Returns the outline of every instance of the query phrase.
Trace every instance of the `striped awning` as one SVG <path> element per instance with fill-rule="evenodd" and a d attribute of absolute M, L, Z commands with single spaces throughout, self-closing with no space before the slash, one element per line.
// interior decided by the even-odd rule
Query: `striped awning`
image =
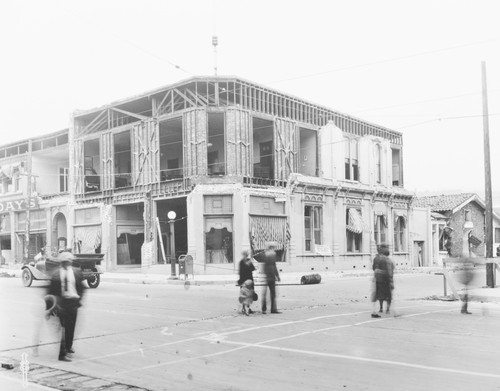
<path fill-rule="evenodd" d="M 252 249 L 254 251 L 263 250 L 267 248 L 267 242 L 276 242 L 278 250 L 284 249 L 290 237 L 290 233 L 286 217 L 255 216 L 250 217 L 250 237 Z"/>
<path fill-rule="evenodd" d="M 363 228 L 364 228 L 366 224 L 365 224 L 361 215 L 357 209 L 353 208 L 349 208 L 348 210 L 349 216 L 349 222 L 346 228 L 351 232 L 359 234 L 363 232 Z"/>

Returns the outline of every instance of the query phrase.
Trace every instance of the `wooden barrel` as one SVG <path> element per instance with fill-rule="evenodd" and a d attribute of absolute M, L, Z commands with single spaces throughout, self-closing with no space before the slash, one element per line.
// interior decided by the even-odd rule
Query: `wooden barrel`
<path fill-rule="evenodd" d="M 309 275 L 306 275 L 301 277 L 301 284 L 317 284 L 321 282 L 321 276 L 318 274 L 313 274 Z"/>

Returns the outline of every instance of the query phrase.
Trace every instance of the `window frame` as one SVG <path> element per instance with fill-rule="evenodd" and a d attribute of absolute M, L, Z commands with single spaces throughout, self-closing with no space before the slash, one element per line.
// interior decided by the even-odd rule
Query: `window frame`
<path fill-rule="evenodd" d="M 59 192 L 62 193 L 67 193 L 69 190 L 69 167 L 59 167 Z M 61 185 L 63 185 L 64 189 L 61 188 Z M 63 183 L 60 183 L 62 179 Z M 63 172 L 60 171 L 63 170 Z"/>
<path fill-rule="evenodd" d="M 359 182 L 359 143 L 357 138 L 351 137 L 345 137 L 346 142 L 345 151 L 345 179 Z M 353 149 L 356 152 L 354 157 Z"/>
<path fill-rule="evenodd" d="M 323 205 L 311 204 L 304 204 L 304 212 L 303 216 L 304 220 L 304 250 L 307 252 L 316 253 L 316 245 L 323 245 Z M 310 210 L 309 215 L 306 215 L 306 211 L 309 207 Z M 305 223 L 310 220 L 309 224 Z M 316 241 L 319 239 L 319 242 Z"/>
<path fill-rule="evenodd" d="M 375 215 L 374 222 L 374 240 L 377 245 L 388 242 L 387 241 L 387 225 L 384 221 L 384 215 Z"/>
<path fill-rule="evenodd" d="M 363 230 L 361 233 L 357 233 L 350 231 L 347 227 L 349 224 L 349 209 L 356 209 L 362 218 L 362 207 L 347 206 L 345 215 L 346 217 L 346 225 L 345 229 L 346 235 L 346 253 L 353 254 L 358 254 L 362 253 L 363 247 Z"/>
<path fill-rule="evenodd" d="M 406 237 L 407 227 L 407 222 L 405 216 L 397 215 L 394 222 L 394 253 L 400 253 L 407 252 L 407 241 Z"/>

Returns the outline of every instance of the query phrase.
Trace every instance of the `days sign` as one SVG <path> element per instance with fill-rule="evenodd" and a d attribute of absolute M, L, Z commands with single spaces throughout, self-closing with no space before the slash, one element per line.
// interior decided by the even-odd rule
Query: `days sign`
<path fill-rule="evenodd" d="M 15 211 L 24 211 L 28 209 L 33 209 L 38 208 L 38 198 L 30 198 L 28 204 L 28 200 L 24 199 L 8 201 L 0 201 L 0 213 Z"/>

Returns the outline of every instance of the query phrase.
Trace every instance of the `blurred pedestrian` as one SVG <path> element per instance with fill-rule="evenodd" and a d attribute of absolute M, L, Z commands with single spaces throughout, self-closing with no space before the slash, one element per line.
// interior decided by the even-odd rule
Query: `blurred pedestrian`
<path fill-rule="evenodd" d="M 60 268 L 53 273 L 48 290 L 48 295 L 52 295 L 56 297 L 60 307 L 58 314 L 62 328 L 59 355 L 59 361 L 72 361 L 67 355 L 74 353 L 73 342 L 78 309 L 81 305 L 81 300 L 84 292 L 82 271 L 78 268 L 73 270 L 72 265 L 74 257 L 70 252 L 61 252 L 56 259 L 60 264 Z"/>
<path fill-rule="evenodd" d="M 378 300 L 379 306 L 379 313 L 383 313 L 383 302 L 386 301 L 386 314 L 390 313 L 390 308 L 392 300 L 392 292 L 394 288 L 393 279 L 394 265 L 392 261 L 389 257 L 389 248 L 387 244 L 383 243 L 378 246 L 378 253 L 373 260 L 374 282 L 374 292 L 372 293 L 373 311 L 371 316 L 374 318 L 379 318 L 380 316 L 376 311 L 376 303 Z"/>
<path fill-rule="evenodd" d="M 472 314 L 468 310 L 468 297 L 469 299 L 468 290 L 470 285 L 474 277 L 473 271 L 474 267 L 474 261 L 470 258 L 460 258 L 463 263 L 461 269 L 456 273 L 458 281 L 463 285 L 465 293 L 464 293 L 462 301 L 461 314 Z"/>
<path fill-rule="evenodd" d="M 254 283 L 253 272 L 255 270 L 255 266 L 254 266 L 248 251 L 244 250 L 242 253 L 242 258 L 239 264 L 239 279 L 237 283 L 240 287 L 240 293 L 239 300 L 242 305 L 242 313 L 246 315 L 253 313 L 250 307 L 255 299 Z"/>
<path fill-rule="evenodd" d="M 239 301 L 242 306 L 242 313 L 247 316 L 253 312 L 250 307 L 256 297 L 256 294 L 254 290 L 254 281 L 249 279 L 241 285 L 240 290 Z"/>
<path fill-rule="evenodd" d="M 280 278 L 276 264 L 278 257 L 276 251 L 276 243 L 272 242 L 269 242 L 267 247 L 268 247 L 264 254 L 264 272 L 266 279 L 266 284 L 264 287 L 262 294 L 262 313 L 265 314 L 267 310 L 267 304 L 266 299 L 267 293 L 267 289 L 269 289 L 270 293 L 271 309 L 271 313 L 275 314 L 280 313 L 277 309 L 276 300 L 276 281 L 280 281 Z"/>

